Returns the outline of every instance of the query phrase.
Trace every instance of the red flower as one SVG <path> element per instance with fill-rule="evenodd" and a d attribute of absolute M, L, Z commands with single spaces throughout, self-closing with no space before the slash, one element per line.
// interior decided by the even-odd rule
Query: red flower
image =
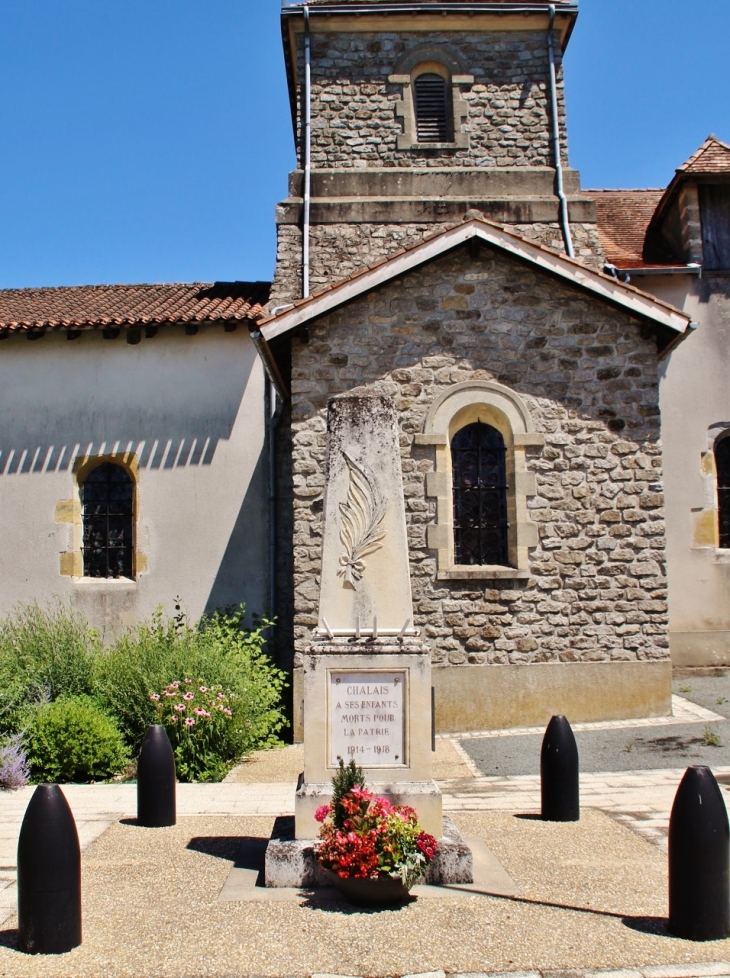
<path fill-rule="evenodd" d="M 422 831 L 416 839 L 416 844 L 420 852 L 425 856 L 428 861 L 432 860 L 438 848 L 437 840 L 432 836 Z"/>

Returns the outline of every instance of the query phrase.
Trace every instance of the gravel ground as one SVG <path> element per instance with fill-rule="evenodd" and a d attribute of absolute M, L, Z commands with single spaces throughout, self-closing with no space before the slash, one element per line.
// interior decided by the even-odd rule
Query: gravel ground
<path fill-rule="evenodd" d="M 730 940 L 696 945 L 667 936 L 663 924 L 666 911 L 666 859 L 657 849 L 601 813 L 590 810 L 578 824 L 557 824 L 493 813 L 460 814 L 458 821 L 463 832 L 483 838 L 524 890 L 523 898 L 468 897 L 416 900 L 395 910 L 362 911 L 340 902 L 319 903 L 315 894 L 296 903 L 219 903 L 216 899 L 233 863 L 241 836 L 267 837 L 273 820 L 261 818 L 187 818 L 172 829 L 142 830 L 131 824 L 115 824 L 83 854 L 84 944 L 69 954 L 56 957 L 28 957 L 15 950 L 15 917 L 0 934 L 0 976 L 79 976 L 150 976 L 303 976 L 315 973 L 386 976 L 443 969 L 447 972 L 496 971 L 541 968 L 619 967 L 670 962 L 711 961 L 730 959 Z"/>
<path fill-rule="evenodd" d="M 294 745 L 283 748 L 257 751 L 252 753 L 241 763 L 232 769 L 225 779 L 226 782 L 243 783 L 271 783 L 296 781 L 299 775 L 303 770 L 303 745 Z"/>
<path fill-rule="evenodd" d="M 303 746 L 299 744 L 280 749 L 254 752 L 243 763 L 232 769 L 226 778 L 226 782 L 243 783 L 267 783 L 295 781 L 303 770 L 304 762 Z M 438 780 L 453 778 L 471 777 L 471 772 L 448 739 L 437 739 L 433 763 L 433 777 Z"/>

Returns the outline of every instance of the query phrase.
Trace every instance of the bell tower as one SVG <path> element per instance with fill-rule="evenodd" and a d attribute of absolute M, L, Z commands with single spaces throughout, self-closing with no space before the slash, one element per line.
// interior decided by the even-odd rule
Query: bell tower
<path fill-rule="evenodd" d="M 603 262 L 595 228 L 595 204 L 581 193 L 579 173 L 569 167 L 561 59 L 577 17 L 577 4 L 571 0 L 516 2 L 454 2 L 450 0 L 313 0 L 283 8 L 281 18 L 298 167 L 289 177 L 289 195 L 277 208 L 278 252 L 272 302 L 277 305 L 301 297 L 307 289 L 315 291 L 380 260 L 476 210 L 534 240 L 562 250 L 600 268 Z"/>

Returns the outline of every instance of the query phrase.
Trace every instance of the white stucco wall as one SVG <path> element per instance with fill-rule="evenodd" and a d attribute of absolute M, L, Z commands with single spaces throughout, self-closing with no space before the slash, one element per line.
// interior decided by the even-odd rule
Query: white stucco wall
<path fill-rule="evenodd" d="M 684 276 L 637 279 L 635 284 L 684 309 L 700 327 L 682 343 L 661 364 L 660 398 L 664 458 L 671 654 L 675 666 L 730 664 L 730 551 L 717 548 L 717 493 L 712 451 L 716 438 L 730 423 L 730 275 L 706 272 L 702 278 Z"/>
<path fill-rule="evenodd" d="M 0 614 L 6 613 L 18 602 L 59 596 L 84 611 L 96 626 L 112 630 L 150 614 L 159 605 L 172 612 L 177 594 L 192 619 L 217 606 L 245 601 L 250 610 L 263 611 L 267 601 L 267 505 L 262 367 L 246 330 L 225 333 L 220 326 L 202 326 L 196 336 L 186 336 L 183 327 L 168 326 L 136 345 L 127 345 L 123 332 L 116 340 L 106 340 L 95 330 L 69 342 L 63 334 L 50 334 L 33 342 L 15 335 L 0 343 L 0 497 L 5 518 L 0 529 Z M 141 570 L 134 582 L 86 580 L 61 573 L 62 554 L 79 545 L 79 523 L 59 522 L 59 503 L 79 497 L 72 465 L 79 456 L 131 451 L 139 463 L 137 539 Z"/>

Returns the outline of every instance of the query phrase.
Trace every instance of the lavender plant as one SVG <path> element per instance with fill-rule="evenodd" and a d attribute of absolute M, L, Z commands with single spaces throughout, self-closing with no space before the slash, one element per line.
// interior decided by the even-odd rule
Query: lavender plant
<path fill-rule="evenodd" d="M 14 790 L 29 784 L 30 776 L 30 770 L 25 751 L 22 744 L 22 739 L 20 733 L 10 737 L 0 749 L 0 788 Z"/>

